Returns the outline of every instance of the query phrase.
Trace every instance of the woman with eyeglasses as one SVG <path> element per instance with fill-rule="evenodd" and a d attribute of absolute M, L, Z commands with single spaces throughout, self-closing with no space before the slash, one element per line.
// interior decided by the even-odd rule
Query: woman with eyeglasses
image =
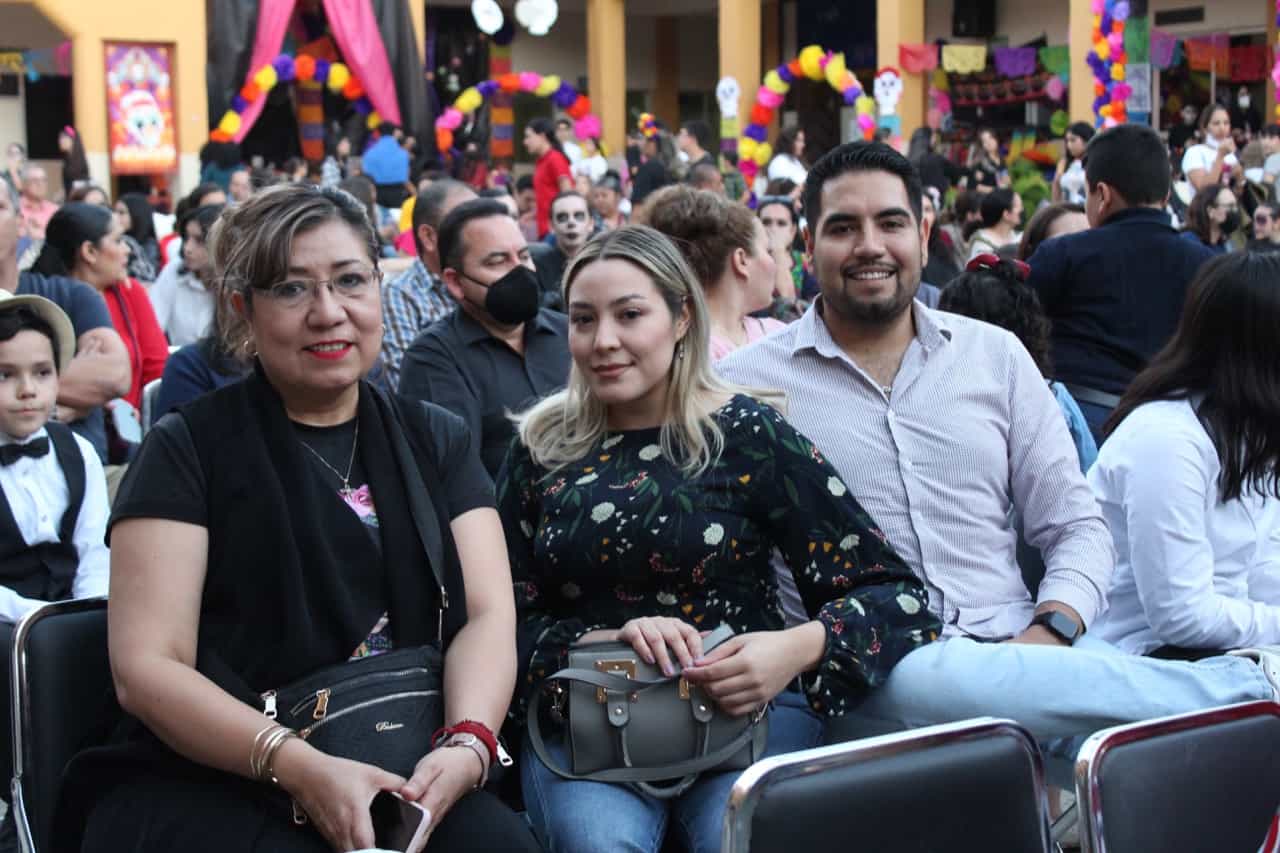
<path fill-rule="evenodd" d="M 91 801 L 68 803 L 58 831 L 83 834 L 83 842 L 59 847 L 88 851 L 242 851 L 318 853 L 375 847 L 370 805 L 378 793 L 390 792 L 430 810 L 431 851 L 537 850 L 526 824 L 480 786 L 499 754 L 494 737 L 512 695 L 516 671 L 515 614 L 503 537 L 490 483 L 462 421 L 436 407 L 387 396 L 362 379 L 378 358 L 382 336 L 377 239 L 360 203 L 343 191 L 295 184 L 267 188 L 227 213 L 212 235 L 214 263 L 236 315 L 230 351 L 254 353 L 252 375 L 163 417 L 148 435 L 120 490 L 109 530 L 114 575 L 108 611 L 112 670 L 119 703 L 128 715 L 115 747 L 79 758 L 72 788 Z M 398 773 L 358 760 L 374 731 L 350 736 L 353 758 L 333 756 L 311 745 L 344 696 L 316 693 L 310 741 L 273 721 L 275 692 L 328 668 L 345 670 L 372 657 L 437 645 L 444 656 L 444 730 L 423 737 L 413 723 L 418 703 L 393 705 L 377 737 L 392 737 L 409 722 Z"/>
<path fill-rule="evenodd" d="M 1214 183 L 1203 187 L 1195 194 L 1187 212 L 1187 218 L 1182 238 L 1199 242 L 1218 253 L 1226 253 L 1231 247 L 1229 241 L 1241 225 L 1241 215 L 1236 195 L 1227 187 Z"/>
<path fill-rule="evenodd" d="M 1253 217 L 1253 236 L 1248 245 L 1249 251 L 1266 252 L 1280 251 L 1280 203 L 1272 202 L 1262 202 L 1256 208 Z"/>

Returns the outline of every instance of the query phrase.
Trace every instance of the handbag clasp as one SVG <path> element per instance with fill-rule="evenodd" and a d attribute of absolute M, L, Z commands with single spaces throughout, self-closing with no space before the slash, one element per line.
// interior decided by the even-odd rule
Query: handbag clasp
<path fill-rule="evenodd" d="M 594 661 L 594 668 L 600 672 L 622 676 L 633 681 L 636 676 L 636 664 L 634 660 L 626 659 L 615 659 L 609 660 L 602 659 Z M 596 699 L 599 704 L 607 704 L 606 688 L 596 687 Z M 631 694 L 631 701 L 636 701 L 636 694 Z"/>

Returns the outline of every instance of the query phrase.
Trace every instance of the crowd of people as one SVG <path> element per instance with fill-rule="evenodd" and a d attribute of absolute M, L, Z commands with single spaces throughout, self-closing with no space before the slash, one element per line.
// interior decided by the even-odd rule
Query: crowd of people
<path fill-rule="evenodd" d="M 759 185 L 747 187 L 700 120 L 670 131 L 650 121 L 614 159 L 598 139 L 574 140 L 569 121 L 532 120 L 522 136 L 535 168 L 520 178 L 468 150 L 447 166 L 425 168 L 411 139 L 386 125 L 360 148 L 338 137 L 322 164 L 243 165 L 234 144 L 211 144 L 202 183 L 166 215 L 138 192 L 117 198 L 73 178 L 61 205 L 48 201 L 47 176 L 12 159 L 0 195 L 0 502 L 0 640 L 44 601 L 109 594 L 110 656 L 121 716 L 110 738 L 71 764 L 54 850 L 347 851 L 374 846 L 370 801 L 388 791 L 430 810 L 432 850 L 660 850 L 668 835 L 698 853 L 717 850 L 733 772 L 708 772 L 668 799 L 626 785 L 565 777 L 521 738 L 530 710 L 575 646 L 616 640 L 737 717 L 770 709 L 764 755 L 973 716 L 1014 717 L 1059 756 L 1099 727 L 1280 695 L 1280 254 L 1274 176 L 1280 172 L 1280 125 L 1236 142 L 1226 109 L 1208 108 L 1180 153 L 1147 126 L 1071 127 L 1045 203 L 1027 210 L 992 130 L 978 132 L 971 163 L 954 163 L 923 128 L 905 156 L 881 141 L 846 143 L 809 160 L 802 129 L 787 128 Z M 328 754 L 274 718 L 275 694 L 316 672 L 427 645 L 442 652 L 444 728 L 395 769 Z M 567 765 L 573 748 L 558 717 L 544 709 L 550 759 Z M 142 423 L 143 391 L 159 380 L 154 422 Z M 724 624 L 735 636 L 704 651 L 705 632 Z M 1251 178 L 1249 145 L 1269 154 Z"/>

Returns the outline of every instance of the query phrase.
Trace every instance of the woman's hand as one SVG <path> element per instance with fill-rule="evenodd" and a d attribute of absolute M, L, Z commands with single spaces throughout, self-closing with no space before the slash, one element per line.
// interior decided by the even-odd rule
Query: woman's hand
<path fill-rule="evenodd" d="M 694 666 L 685 670 L 683 675 L 687 681 L 700 687 L 729 715 L 738 716 L 752 712 L 782 692 L 797 675 L 816 666 L 825 648 L 826 636 L 825 629 L 820 623 L 811 622 L 785 631 L 757 632 L 735 636 L 718 646 Z"/>
<path fill-rule="evenodd" d="M 470 747 L 454 746 L 434 749 L 419 761 L 412 778 L 399 790 L 401 796 L 424 807 L 430 814 L 430 824 L 433 830 L 458 800 L 477 787 L 486 768 L 478 752 Z"/>
<path fill-rule="evenodd" d="M 330 756 L 298 740 L 289 740 L 279 748 L 275 761 L 275 771 L 282 787 L 294 798 L 322 836 L 338 851 L 360 850 L 374 846 L 374 836 L 370 808 L 373 799 L 381 791 L 400 791 L 406 784 L 402 777 L 363 763 Z"/>
<path fill-rule="evenodd" d="M 702 655 L 701 636 L 695 627 L 676 618 L 668 617 L 644 617 L 628 621 L 618 632 L 616 640 L 629 643 L 638 654 L 651 665 L 657 664 L 666 676 L 675 675 L 676 671 L 672 661 L 672 656 L 685 668 L 692 666 L 694 660 Z"/>

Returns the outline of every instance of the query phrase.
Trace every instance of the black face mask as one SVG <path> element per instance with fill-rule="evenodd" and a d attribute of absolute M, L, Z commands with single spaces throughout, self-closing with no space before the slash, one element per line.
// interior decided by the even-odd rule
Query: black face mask
<path fill-rule="evenodd" d="M 1242 222 L 1241 213 L 1237 210 L 1229 211 L 1220 226 L 1220 230 L 1224 236 L 1231 235 L 1240 228 Z"/>
<path fill-rule="evenodd" d="M 504 325 L 519 325 L 532 319 L 537 315 L 541 300 L 541 289 L 535 272 L 522 265 L 517 265 L 497 280 L 487 285 L 464 273 L 459 274 L 487 288 L 483 308 L 494 320 Z"/>

